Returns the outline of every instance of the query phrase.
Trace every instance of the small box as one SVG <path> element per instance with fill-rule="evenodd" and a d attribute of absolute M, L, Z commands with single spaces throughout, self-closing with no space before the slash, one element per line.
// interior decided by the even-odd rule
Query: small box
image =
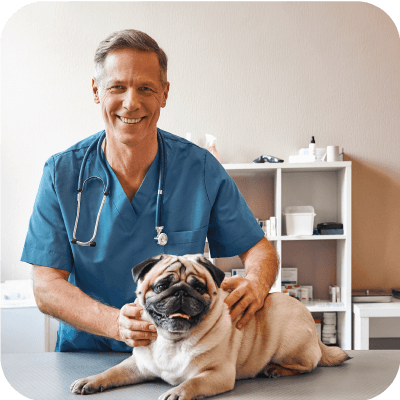
<path fill-rule="evenodd" d="M 293 285 L 297 285 L 297 276 L 298 276 L 297 272 L 297 268 L 282 268 L 281 271 L 281 280 L 282 284 L 286 285 L 289 284 Z"/>
<path fill-rule="evenodd" d="M 287 206 L 284 213 L 286 220 L 286 233 L 288 236 L 313 235 L 313 229 L 315 213 L 314 212 L 314 208 L 311 206 Z"/>
<path fill-rule="evenodd" d="M 300 289 L 300 299 L 302 302 L 305 301 L 309 301 L 308 290 L 308 288 L 302 286 Z"/>
<path fill-rule="evenodd" d="M 313 299 L 313 286 L 311 285 L 303 285 L 299 286 L 302 288 L 306 288 L 307 290 L 308 297 L 308 301 L 312 301 Z"/>
<path fill-rule="evenodd" d="M 277 217 L 270 217 L 271 225 L 271 236 L 273 237 L 277 236 L 276 218 Z"/>
<path fill-rule="evenodd" d="M 317 229 L 320 235 L 327 235 L 342 234 L 344 233 L 343 228 L 343 224 L 339 223 L 331 222 L 324 222 L 326 223 L 321 223 L 317 225 Z"/>
<path fill-rule="evenodd" d="M 266 227 L 266 233 L 267 237 L 271 237 L 272 236 L 271 233 L 271 221 L 269 220 L 267 220 Z"/>
<path fill-rule="evenodd" d="M 336 287 L 331 285 L 329 285 L 329 298 L 330 302 L 334 302 L 333 303 L 337 302 L 336 297 Z"/>

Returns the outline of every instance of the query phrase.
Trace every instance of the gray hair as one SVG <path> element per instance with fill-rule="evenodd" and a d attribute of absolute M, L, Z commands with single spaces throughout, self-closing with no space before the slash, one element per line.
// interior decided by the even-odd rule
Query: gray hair
<path fill-rule="evenodd" d="M 113 33 L 100 43 L 96 50 L 94 59 L 95 67 L 95 79 L 99 82 L 102 77 L 105 59 L 108 54 L 114 50 L 126 48 L 131 48 L 136 50 L 154 52 L 158 57 L 161 70 L 161 80 L 163 88 L 164 88 L 167 82 L 167 56 L 163 50 L 158 46 L 157 42 L 144 32 L 132 29 L 118 31 Z"/>

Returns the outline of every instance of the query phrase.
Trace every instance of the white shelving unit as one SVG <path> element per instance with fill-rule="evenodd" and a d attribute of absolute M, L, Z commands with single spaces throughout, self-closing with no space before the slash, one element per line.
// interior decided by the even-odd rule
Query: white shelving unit
<path fill-rule="evenodd" d="M 314 299 L 316 293 L 322 294 L 321 299 L 305 304 L 311 312 L 336 311 L 338 316 L 338 341 L 343 350 L 351 350 L 352 340 L 351 278 L 351 162 L 316 162 L 296 164 L 287 163 L 271 164 L 225 164 L 224 168 L 235 181 L 256 217 L 267 220 L 272 216 L 277 216 L 277 236 L 268 238 L 276 248 L 283 266 L 297 267 L 299 274 L 299 284 L 310 284 L 300 280 L 302 273 L 306 276 L 308 265 L 296 265 L 296 254 L 304 250 L 313 269 L 307 276 L 314 276 Z M 317 235 L 297 237 L 285 235 L 285 228 L 283 212 L 286 206 L 300 206 L 303 205 L 312 205 L 315 211 L 314 227 L 321 222 L 343 222 L 344 235 Z M 328 302 L 328 286 L 331 282 L 341 287 L 342 304 Z M 271 291 L 281 291 L 281 277 L 280 272 Z M 264 202 L 270 204 L 263 210 Z"/>

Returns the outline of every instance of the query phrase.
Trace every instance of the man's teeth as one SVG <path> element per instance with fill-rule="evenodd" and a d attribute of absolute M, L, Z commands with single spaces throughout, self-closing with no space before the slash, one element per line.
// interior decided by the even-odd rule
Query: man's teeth
<path fill-rule="evenodd" d="M 135 119 L 131 119 L 122 117 L 118 117 L 120 118 L 122 122 L 130 124 L 135 124 L 141 121 L 142 118 Z"/>

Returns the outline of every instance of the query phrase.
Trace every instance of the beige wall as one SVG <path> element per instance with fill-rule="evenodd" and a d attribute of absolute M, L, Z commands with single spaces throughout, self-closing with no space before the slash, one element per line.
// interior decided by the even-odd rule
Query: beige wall
<path fill-rule="evenodd" d="M 98 42 L 112 31 L 131 27 L 145 31 L 156 39 L 169 55 L 170 98 L 160 118 L 159 127 L 182 136 L 191 131 L 194 142 L 203 146 L 205 132 L 218 137 L 218 147 L 224 163 L 250 162 L 262 153 L 286 159 L 308 144 L 313 134 L 318 146 L 337 145 L 345 148 L 345 160 L 353 161 L 353 287 L 400 288 L 400 131 L 400 47 L 399 34 L 391 18 L 376 6 L 361 2 L 311 3 L 286 2 L 258 3 L 143 3 L 43 2 L 28 5 L 14 14 L 4 28 L 2 38 L 2 280 L 28 278 L 30 269 L 19 261 L 30 215 L 45 160 L 52 154 L 101 129 L 103 125 L 98 108 L 91 99 L 92 57 Z"/>

